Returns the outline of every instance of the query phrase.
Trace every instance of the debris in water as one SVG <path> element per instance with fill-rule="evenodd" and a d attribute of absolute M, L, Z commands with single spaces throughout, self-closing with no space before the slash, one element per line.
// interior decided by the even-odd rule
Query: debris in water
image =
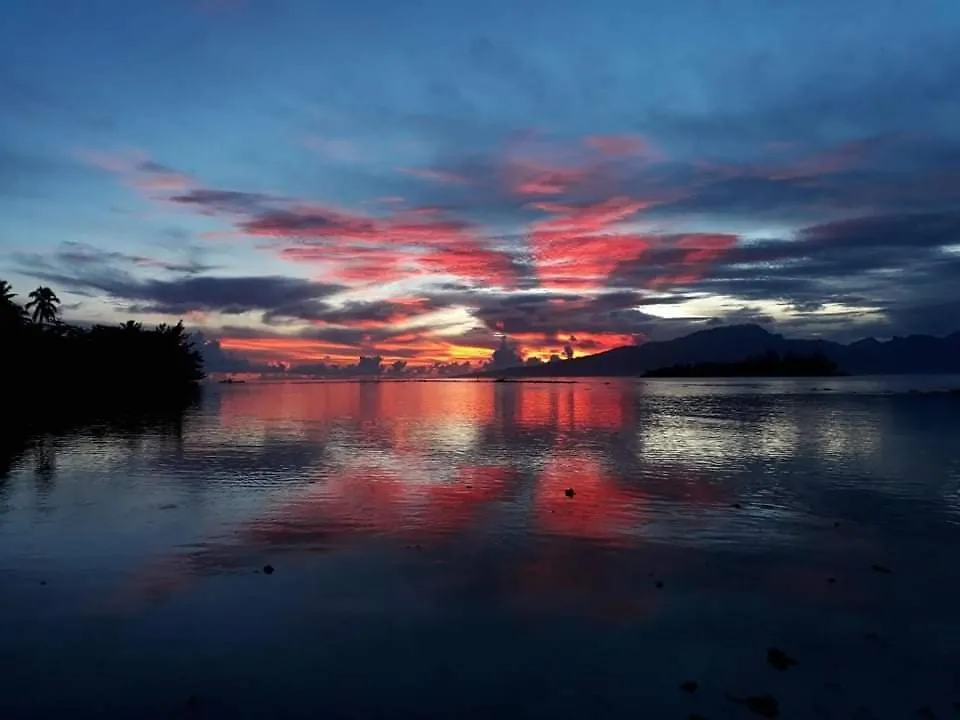
<path fill-rule="evenodd" d="M 662 581 L 657 581 L 655 584 L 656 588 L 661 589 L 663 588 L 664 584 Z"/>
<path fill-rule="evenodd" d="M 565 493 L 566 497 L 571 498 L 575 496 L 575 490 L 572 488 L 566 488 Z"/>
<path fill-rule="evenodd" d="M 884 574 L 888 574 L 893 573 L 891 569 L 885 566 L 879 564 L 875 564 L 870 567 L 873 571 Z"/>
<path fill-rule="evenodd" d="M 925 706 L 918 709 L 916 714 L 925 720 L 936 720 L 936 716 L 934 712 L 928 707 Z"/>
<path fill-rule="evenodd" d="M 784 671 L 797 664 L 797 661 L 791 657 L 781 649 L 774 647 L 770 647 L 767 652 L 767 662 L 777 670 Z"/>
<path fill-rule="evenodd" d="M 691 713 L 687 716 L 687 720 L 705 720 L 707 719 L 703 716 L 696 713 Z"/>
<path fill-rule="evenodd" d="M 828 577 L 826 581 L 827 583 L 831 584 L 835 584 L 836 582 L 836 578 L 832 577 Z"/>
<path fill-rule="evenodd" d="M 730 506 L 733 508 L 738 509 L 742 509 L 742 504 L 740 503 L 734 503 Z"/>
<path fill-rule="evenodd" d="M 269 564 L 268 564 L 263 567 L 263 572 L 268 575 L 273 574 L 275 570 L 273 566 Z"/>
<path fill-rule="evenodd" d="M 777 699 L 771 695 L 766 695 L 750 696 L 742 698 L 727 694 L 728 699 L 743 706 L 753 713 L 766 718 L 777 718 L 779 715 L 779 704 Z"/>
<path fill-rule="evenodd" d="M 680 689 L 685 692 L 690 693 L 694 693 L 698 690 L 699 686 L 697 682 L 693 680 L 689 680 L 684 682 L 680 685 Z"/>

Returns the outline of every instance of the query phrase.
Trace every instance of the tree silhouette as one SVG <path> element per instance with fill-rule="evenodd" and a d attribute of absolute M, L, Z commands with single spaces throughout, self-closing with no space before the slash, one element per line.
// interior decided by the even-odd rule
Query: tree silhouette
<path fill-rule="evenodd" d="M 59 319 L 61 301 L 50 287 L 41 286 L 29 294 L 30 301 L 25 305 L 28 311 L 32 310 L 32 321 L 40 327 L 57 323 Z"/>
<path fill-rule="evenodd" d="M 0 280 L 0 327 L 7 329 L 11 329 L 22 326 L 24 318 L 24 311 L 22 307 L 15 302 L 16 293 L 14 293 L 11 285 L 6 281 Z"/>
<path fill-rule="evenodd" d="M 134 321 L 112 326 L 96 325 L 92 327 L 73 326 L 60 321 L 59 300 L 52 289 L 42 286 L 29 294 L 33 323 L 26 322 L 23 310 L 14 301 L 15 296 L 9 283 L 0 281 L 0 361 L 0 392 L 6 397 L 21 396 L 26 406 L 17 411 L 43 412 L 54 407 L 60 416 L 82 407 L 84 413 L 120 407 L 134 410 L 182 401 L 193 395 L 203 377 L 201 356 L 192 346 L 191 339 L 181 322 L 149 329 Z M 30 394 L 17 392 L 18 384 L 27 383 L 36 389 Z"/>

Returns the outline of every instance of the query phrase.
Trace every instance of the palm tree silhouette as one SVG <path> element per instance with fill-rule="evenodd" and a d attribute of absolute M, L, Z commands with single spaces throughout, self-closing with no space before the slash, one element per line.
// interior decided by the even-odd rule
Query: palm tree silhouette
<path fill-rule="evenodd" d="M 23 324 L 24 310 L 13 300 L 16 296 L 9 282 L 0 279 L 0 323 L 5 327 Z"/>
<path fill-rule="evenodd" d="M 59 318 L 60 311 L 59 306 L 61 302 L 53 290 L 45 286 L 41 286 L 29 294 L 30 302 L 27 303 L 26 308 L 28 311 L 32 309 L 32 321 L 41 327 L 45 325 L 56 324 Z"/>

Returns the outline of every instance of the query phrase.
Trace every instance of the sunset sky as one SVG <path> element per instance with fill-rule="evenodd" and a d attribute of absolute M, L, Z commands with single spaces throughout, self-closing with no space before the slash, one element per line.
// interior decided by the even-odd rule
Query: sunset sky
<path fill-rule="evenodd" d="M 960 4 L 953 0 L 810 0 L 775 3 L 768 0 L 488 0 L 476 4 L 453 0 L 167 0 L 163 2 L 7 0 L 0 11 L 0 273 L 22 296 L 41 283 L 56 289 L 69 322 L 184 322 L 207 337 L 210 369 L 263 371 L 276 363 L 313 375 L 369 357 L 443 373 L 454 363 L 490 361 L 505 332 L 510 342 L 496 362 L 583 354 L 723 323 L 757 322 L 781 333 L 841 338 L 960 330 Z"/>

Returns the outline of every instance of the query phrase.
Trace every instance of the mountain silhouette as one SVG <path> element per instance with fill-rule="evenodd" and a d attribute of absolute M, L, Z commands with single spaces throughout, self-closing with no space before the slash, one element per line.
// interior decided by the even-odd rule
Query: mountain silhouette
<path fill-rule="evenodd" d="M 673 340 L 650 342 L 635 346 L 627 346 L 588 356 L 531 366 L 524 366 L 484 372 L 480 376 L 517 377 L 587 377 L 640 376 L 647 372 L 675 365 L 702 363 L 730 363 L 771 352 L 805 356 L 820 354 L 833 361 L 842 372 L 853 375 L 960 373 L 960 331 L 943 338 L 923 335 L 913 335 L 882 341 L 869 338 L 846 344 L 819 339 L 790 339 L 755 325 L 730 325 L 702 330 Z"/>

